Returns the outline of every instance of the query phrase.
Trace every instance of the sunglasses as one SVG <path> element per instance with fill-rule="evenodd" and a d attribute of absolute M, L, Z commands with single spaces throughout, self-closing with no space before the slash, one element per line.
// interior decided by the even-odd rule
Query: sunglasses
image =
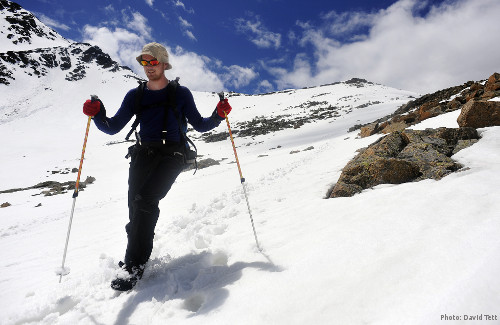
<path fill-rule="evenodd" d="M 158 60 L 154 59 L 155 60 L 146 61 L 148 60 L 141 60 L 140 63 L 142 66 L 152 65 L 150 66 L 155 66 L 159 64 L 160 62 Z"/>

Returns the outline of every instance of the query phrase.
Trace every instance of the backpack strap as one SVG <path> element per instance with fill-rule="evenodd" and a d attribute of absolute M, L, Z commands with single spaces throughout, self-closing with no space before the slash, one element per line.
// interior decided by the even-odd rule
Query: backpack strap
<path fill-rule="evenodd" d="M 172 109 L 173 112 L 178 124 L 181 141 L 186 146 L 186 150 L 185 155 L 187 154 L 187 150 L 191 145 L 194 149 L 196 158 L 197 154 L 197 149 L 194 143 L 188 138 L 186 134 L 187 130 L 187 123 L 184 116 L 182 118 L 177 108 L 176 97 L 175 93 L 176 89 L 179 84 L 179 76 L 174 80 L 170 81 L 167 87 L 167 103 L 164 116 L 164 129 L 162 132 L 162 139 L 164 144 L 167 133 L 166 129 L 168 117 L 168 108 Z M 195 173 L 197 169 L 197 162 L 195 157 L 194 161 L 195 165 Z"/>
<path fill-rule="evenodd" d="M 146 81 L 142 82 L 141 82 L 137 88 L 134 99 L 135 99 L 134 103 L 133 112 L 136 116 L 136 117 L 131 127 L 131 129 L 126 136 L 125 140 L 128 141 L 132 133 L 135 132 L 136 139 L 140 144 L 140 137 L 136 130 L 136 129 L 140 122 L 140 117 L 142 109 L 141 102 L 143 97 L 144 89 L 147 83 Z"/>
<path fill-rule="evenodd" d="M 163 128 L 161 136 L 164 145 L 165 144 L 167 135 L 168 111 L 170 108 L 173 111 L 178 123 L 181 140 L 182 140 L 182 133 L 181 118 L 177 109 L 176 94 L 176 90 L 179 84 L 178 82 L 179 78 L 177 77 L 176 79 L 169 82 L 166 88 L 167 94 L 167 102 L 165 106 L 165 110 Z"/>

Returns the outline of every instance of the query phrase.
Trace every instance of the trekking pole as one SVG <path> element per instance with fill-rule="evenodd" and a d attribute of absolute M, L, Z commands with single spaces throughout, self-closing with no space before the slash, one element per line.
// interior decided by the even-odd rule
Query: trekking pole
<path fill-rule="evenodd" d="M 61 284 L 62 276 L 69 274 L 69 270 L 65 270 L 64 266 L 66 257 L 67 250 L 70 234 L 72 223 L 75 208 L 76 200 L 78 196 L 79 186 L 81 173 L 84 157 L 86 146 L 88 135 L 92 117 L 90 115 L 88 118 L 83 146 L 79 167 L 78 172 L 75 188 L 73 195 L 73 200 L 68 229 L 67 234 L 63 257 L 62 264 L 60 271 L 60 277 L 59 282 Z M 95 95 L 91 95 L 91 102 L 98 100 L 98 97 Z"/>
<path fill-rule="evenodd" d="M 231 142 L 233 147 L 234 154 L 236 161 L 244 194 L 250 218 L 256 244 L 259 251 L 262 252 L 262 248 L 260 246 L 257 236 L 254 224 L 254 222 L 246 190 L 245 183 L 245 179 L 243 176 L 238 158 L 235 144 L 227 114 L 228 113 L 224 113 L 230 137 Z M 224 92 L 218 93 L 221 103 L 224 99 Z"/>

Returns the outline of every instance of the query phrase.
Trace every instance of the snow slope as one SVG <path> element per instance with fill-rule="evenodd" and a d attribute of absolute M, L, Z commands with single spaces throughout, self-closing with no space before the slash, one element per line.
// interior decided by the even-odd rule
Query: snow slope
<path fill-rule="evenodd" d="M 38 189 L 0 194 L 0 201 L 13 204 L 0 210 L 0 292 L 0 324 L 442 324 L 442 317 L 460 316 L 462 321 L 447 323 L 493 324 L 499 321 L 465 321 L 465 315 L 500 315 L 499 209 L 500 127 L 480 129 L 483 139 L 453 157 L 469 168 L 440 180 L 396 185 L 381 185 L 350 198 L 324 199 L 328 189 L 336 182 L 344 165 L 356 154 L 356 150 L 375 141 L 378 136 L 361 139 L 349 127 L 382 117 L 409 100 L 411 93 L 376 85 L 363 87 L 341 84 L 256 96 L 232 96 L 230 120 L 233 127 L 259 116 L 306 116 L 308 112 L 303 104 L 316 100 L 341 108 L 339 116 L 260 136 L 235 138 L 258 238 L 264 250 L 261 254 L 256 248 L 248 212 L 229 140 L 209 143 L 196 140 L 200 155 L 220 161 L 220 165 L 182 174 L 160 206 L 161 214 L 156 230 L 153 254 L 142 280 L 132 292 L 118 294 L 108 287 L 126 247 L 125 225 L 127 221 L 127 143 L 108 145 L 123 139 L 128 127 L 115 136 L 106 136 L 91 126 L 82 177 L 95 176 L 96 182 L 82 191 L 77 199 L 66 264 L 72 271 L 59 283 L 55 271 L 61 264 L 73 194 L 43 197 Z M 17 116 L 0 122 L 0 146 L 2 150 L 0 190 L 27 187 L 46 180 L 67 181 L 76 179 L 76 174 L 52 173 L 78 167 L 86 123 L 80 107 L 89 94 L 99 94 L 110 114 L 116 111 L 126 91 L 137 82 L 88 68 L 87 78 L 72 83 L 50 74 L 44 81 L 55 91 L 29 89 L 20 100 L 21 92 L 0 84 L 3 95 L 0 111 L 17 104 Z M 216 94 L 194 93 L 199 110 L 208 117 L 218 99 Z M 457 111 L 427 121 L 415 127 L 456 127 Z M 379 104 L 355 108 L 376 100 Z M 216 131 L 223 132 L 226 127 L 223 122 Z"/>

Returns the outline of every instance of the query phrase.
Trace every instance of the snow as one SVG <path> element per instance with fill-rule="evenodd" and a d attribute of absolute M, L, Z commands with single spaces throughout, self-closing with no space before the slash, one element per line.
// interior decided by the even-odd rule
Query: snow
<path fill-rule="evenodd" d="M 59 282 L 55 271 L 61 264 L 72 202 L 71 193 L 44 198 L 37 189 L 0 195 L 0 201 L 13 204 L 0 210 L 0 277 L 0 324 L 410 324 L 443 324 L 442 316 L 498 315 L 500 274 L 500 209 L 498 184 L 500 180 L 500 127 L 480 128 L 482 140 L 452 157 L 468 168 L 437 181 L 430 180 L 398 185 L 381 185 L 349 198 L 324 199 L 329 188 L 335 183 L 346 163 L 363 147 L 375 141 L 379 135 L 361 139 L 348 129 L 353 125 L 367 123 L 394 111 L 414 94 L 377 85 L 360 88 L 341 84 L 261 96 L 230 96 L 233 109 L 229 117 L 232 127 L 258 116 L 307 116 L 308 111 L 298 105 L 314 100 L 347 105 L 341 116 L 255 137 L 235 137 L 256 232 L 264 252 L 258 252 L 230 141 L 207 143 L 196 140 L 199 153 L 222 162 L 218 166 L 182 173 L 165 199 L 160 204 L 161 213 L 156 230 L 153 253 L 142 280 L 130 293 L 118 293 L 109 288 L 125 249 L 127 213 L 127 143 L 107 145 L 123 139 L 129 128 L 114 136 L 106 136 L 91 125 L 81 180 L 91 175 L 97 178 L 77 198 L 66 264 L 72 271 Z M 136 82 L 89 69 L 86 79 L 71 83 L 53 74 L 44 82 L 56 91 L 32 87 L 20 90 L 2 85 L 0 132 L 1 161 L 0 190 L 31 186 L 44 180 L 75 181 L 76 175 L 51 172 L 78 166 L 86 123 L 80 107 L 90 94 L 99 94 L 110 115 L 117 109 L 127 90 L 135 86 Z M 413 128 L 456 127 L 457 111 L 424 121 Z M 219 98 L 214 93 L 193 93 L 202 115 L 208 116 Z M 377 100 L 382 103 L 348 111 L 353 107 Z M 224 122 L 215 131 L 226 131 Z"/>

